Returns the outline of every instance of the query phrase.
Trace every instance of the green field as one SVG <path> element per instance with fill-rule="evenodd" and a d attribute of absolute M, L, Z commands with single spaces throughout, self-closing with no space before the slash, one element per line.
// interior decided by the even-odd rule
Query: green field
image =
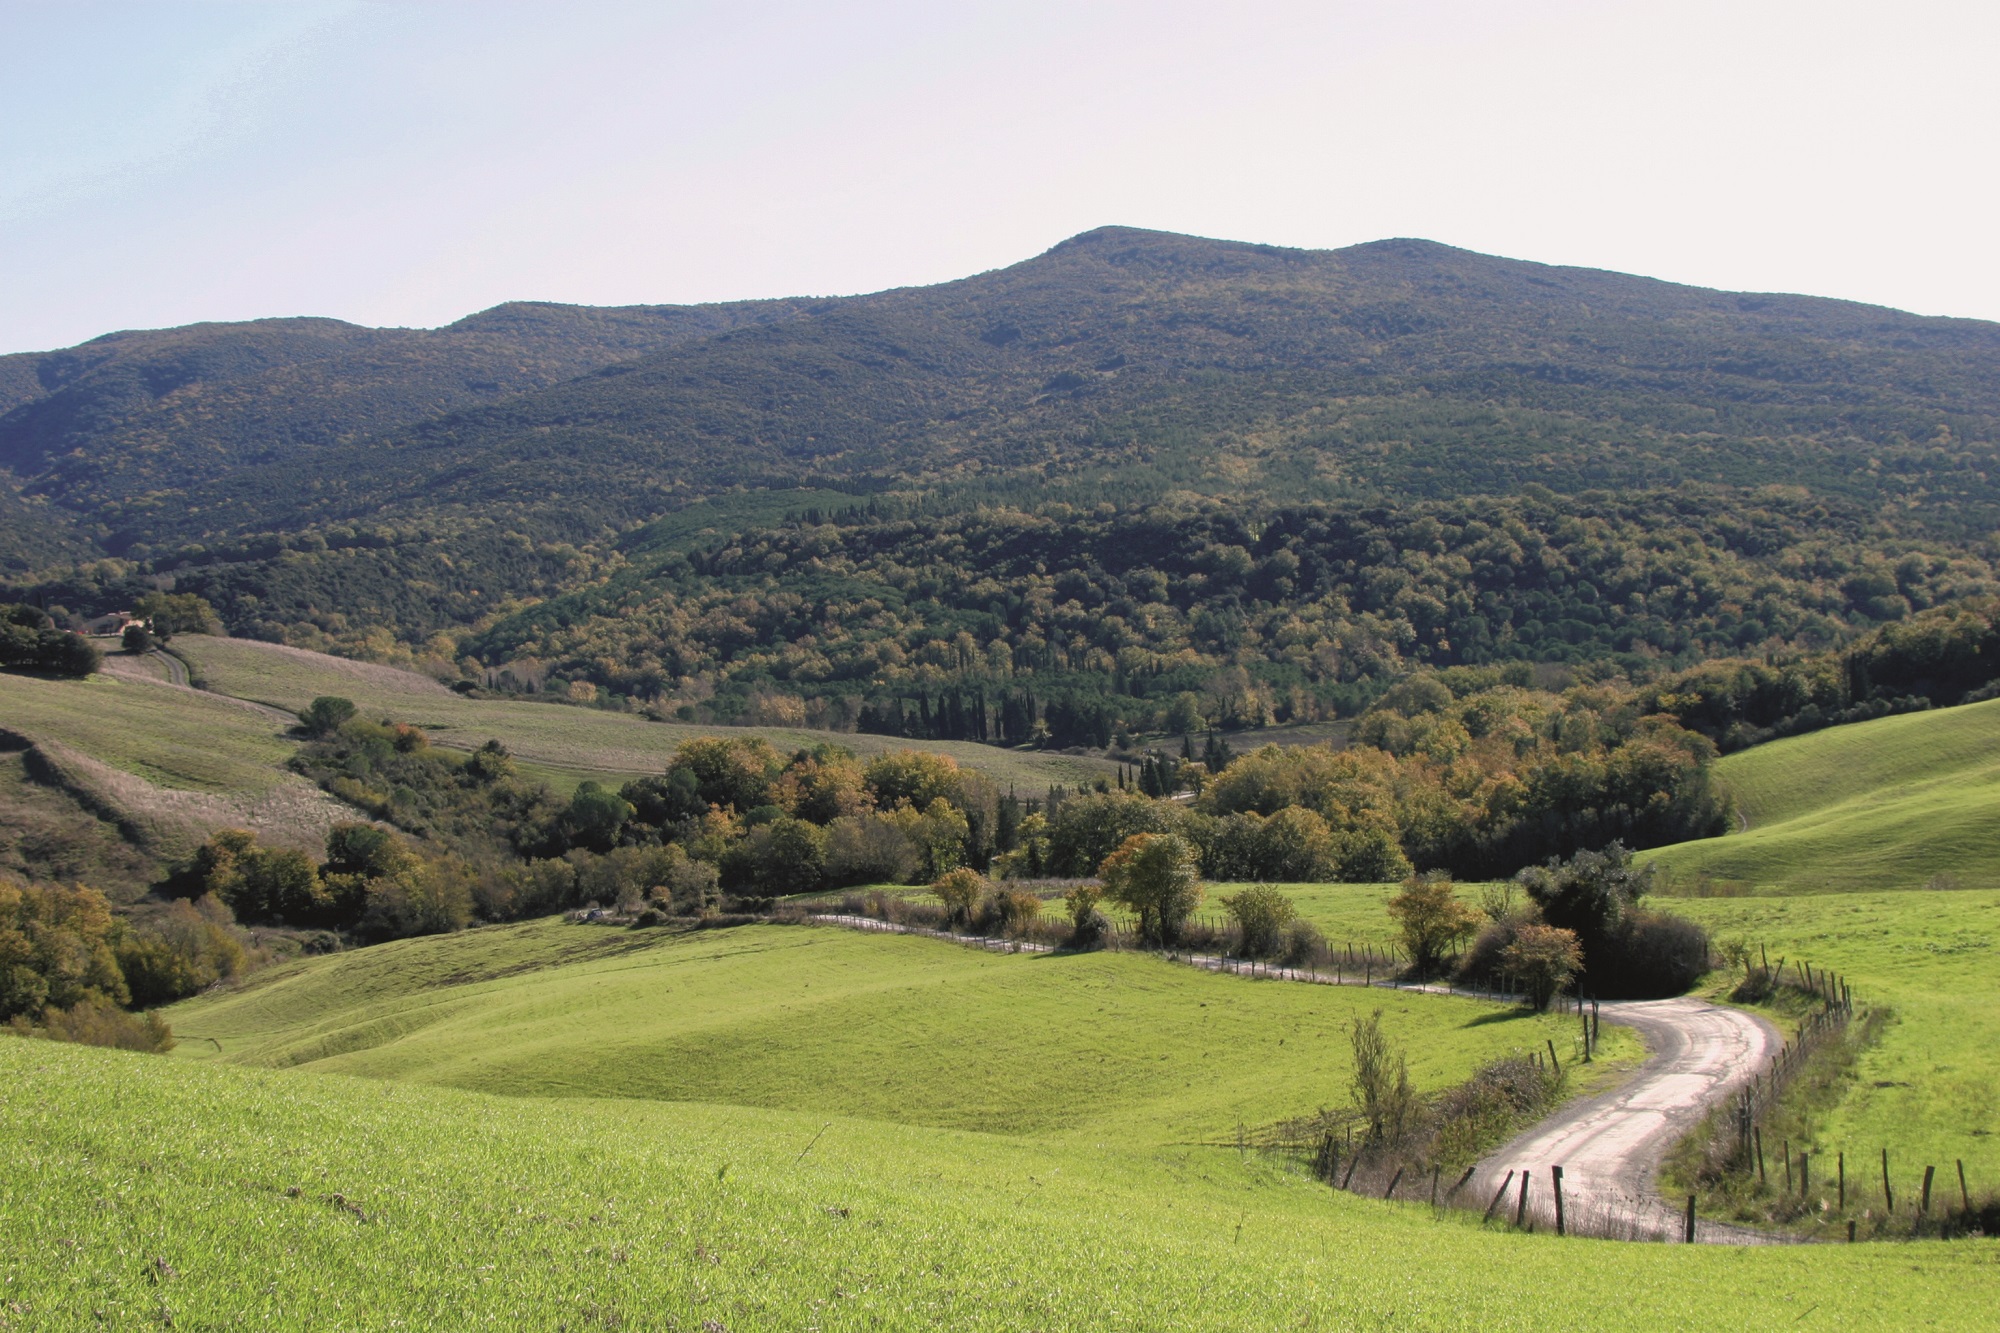
<path fill-rule="evenodd" d="M 1935 883 L 2000 890 L 2000 700 L 1838 727 L 1760 746 L 1723 758 L 1717 771 L 1748 827 L 1719 839 L 1687 843 L 1649 854 L 1675 889 L 1694 890 L 1702 879 L 1755 891 L 1800 893 L 1923 888 Z"/>
<path fill-rule="evenodd" d="M 364 711 L 418 724 L 439 743 L 468 750 L 497 737 L 533 771 L 566 793 L 584 778 L 624 778 L 661 772 L 675 749 L 685 740 L 718 732 L 761 735 L 783 753 L 830 740 L 864 757 L 911 746 L 949 755 L 988 774 L 996 783 L 1038 796 L 1052 783 L 1075 785 L 1116 774 L 1113 763 L 1088 757 L 1016 751 L 968 742 L 910 741 L 876 735 L 779 728 L 722 728 L 649 721 L 633 715 L 548 703 L 461 697 L 419 674 L 254 641 L 186 635 L 174 640 L 174 650 L 199 669 L 209 690 L 296 711 L 321 694 L 351 697 Z"/>
<path fill-rule="evenodd" d="M 5 673 L 0 676 L 0 726 L 40 741 L 59 742 L 160 787 L 232 795 L 266 791 L 293 779 L 282 767 L 294 749 L 279 723 L 227 700 L 108 675 L 96 675 L 84 680 L 60 680 Z"/>
<path fill-rule="evenodd" d="M 671 936 L 539 921 L 297 962 L 172 1011 L 184 1045 L 169 1059 L 0 1040 L 0 1130 L 12 1154 L 0 1190 L 11 1243 L 0 1251 L 4 1327 L 66 1329 L 98 1318 L 113 1327 L 432 1328 L 1538 1328 L 1551 1316 L 1523 1291 L 1553 1292 L 1566 1325 L 1596 1329 L 1727 1328 L 1798 1321 L 1979 1327 L 2000 1291 L 2000 1248 L 1990 1243 L 1743 1250 L 1568 1241 L 1483 1230 L 1472 1219 L 1330 1192 L 1273 1160 L 1229 1147 L 1236 1126 L 1345 1100 L 1347 1017 L 1379 1003 L 1426 1087 L 1462 1076 L 1478 1059 L 1539 1041 L 1552 1023 L 1465 1001 L 1213 976 L 1135 955 L 995 955 L 919 939 L 777 925 Z"/>
<path fill-rule="evenodd" d="M 191 1057 L 443 1084 L 481 1092 L 713 1102 L 879 1118 L 942 1128 L 1153 1143 L 1230 1140 L 1239 1122 L 1253 1126 L 1346 1100 L 1348 1019 L 1379 1006 L 1394 1037 L 1408 1045 L 1419 1086 L 1436 1087 L 1503 1053 L 1571 1042 L 1569 1024 L 1466 1001 L 1222 978 L 1129 953 L 999 956 L 919 939 L 775 925 L 677 936 L 574 926 L 548 920 L 404 942 L 274 968 L 230 993 L 186 1002 L 169 1013 Z"/>
<path fill-rule="evenodd" d="M 0 1040 L 0 1131 L 10 1148 L 0 1196 L 9 1242 L 0 1252 L 0 1316 L 10 1330 L 112 1327 L 679 1329 L 1545 1329 L 1555 1301 L 1565 1326 L 1595 1329 L 1738 1329 L 1749 1325 L 1986 1327 L 2000 1287 L 1994 1244 L 1752 1249 L 1621 1245 L 1485 1232 L 1466 1221 L 1334 1193 L 1228 1149 L 1081 1144 L 734 1106 L 508 1098 L 299 1072 L 270 1072 Z"/>

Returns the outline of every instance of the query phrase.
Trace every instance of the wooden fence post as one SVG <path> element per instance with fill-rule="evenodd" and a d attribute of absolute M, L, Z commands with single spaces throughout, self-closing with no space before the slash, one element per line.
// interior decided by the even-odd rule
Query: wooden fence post
<path fill-rule="evenodd" d="M 1889 1167 L 1889 1155 L 1885 1146 L 1882 1150 L 1882 1177 L 1886 1211 L 1894 1212 L 1893 1194 L 1890 1180 Z"/>
<path fill-rule="evenodd" d="M 1761 1140 L 1761 1126 L 1753 1127 L 1759 1183 L 1763 1185 L 1767 1182 L 1764 1155 Z"/>
<path fill-rule="evenodd" d="M 1392 1198 L 1404 1172 L 1404 1168 L 1399 1166 L 1393 1175 L 1383 1197 L 1387 1200 Z"/>
<path fill-rule="evenodd" d="M 1688 1198 L 1685 1221 L 1685 1243 L 1695 1243 L 1696 1235 L 1696 1197 L 1693 1193 Z"/>
<path fill-rule="evenodd" d="M 1782 1140 L 1782 1155 L 1785 1163 L 1786 1181 L 1786 1193 L 1791 1194 L 1794 1189 L 1794 1179 L 1792 1167 L 1792 1160 L 1789 1153 L 1789 1140 Z"/>
<path fill-rule="evenodd" d="M 1514 1225 L 1518 1228 L 1524 1223 L 1528 1199 L 1531 1176 L 1528 1171 L 1523 1170 L 1520 1175 L 1519 1193 L 1516 1216 Z"/>
<path fill-rule="evenodd" d="M 1961 1188 L 1962 1205 L 1966 1215 L 1971 1213 L 1969 1194 L 1962 1159 L 1958 1159 L 1956 1163 L 1958 1177 Z"/>
<path fill-rule="evenodd" d="M 1500 1204 L 1513 1180 L 1515 1173 L 1511 1168 L 1502 1183 L 1498 1188 L 1483 1216 L 1482 1221 L 1490 1221 L 1495 1211 Z"/>
<path fill-rule="evenodd" d="M 1469 1167 L 1454 1186 L 1452 1190 L 1447 1192 L 1445 1196 L 1447 1202 L 1457 1194 L 1466 1184 L 1470 1182 L 1476 1172 L 1476 1167 Z"/>
<path fill-rule="evenodd" d="M 1799 1162 L 1800 1168 L 1800 1182 L 1799 1193 L 1802 1198 L 1809 1192 L 1809 1152 L 1802 1151 Z"/>
<path fill-rule="evenodd" d="M 1559 1237 L 1566 1235 L 1566 1223 L 1562 1185 L 1563 1179 L 1563 1167 L 1559 1165 L 1551 1167 L 1554 1195 L 1557 1233 Z"/>
<path fill-rule="evenodd" d="M 1934 1170 L 1934 1166 L 1927 1165 L 1925 1169 L 1922 1186 L 1920 1205 L 1920 1215 L 1927 1216 L 1929 1210 Z"/>
<path fill-rule="evenodd" d="M 1838 1154 L 1838 1206 L 1843 1212 L 1845 1208 L 1845 1182 L 1844 1151 Z"/>
<path fill-rule="evenodd" d="M 1552 1039 L 1545 1039 L 1547 1047 L 1549 1052 L 1552 1072 L 1559 1076 L 1561 1072 Z"/>

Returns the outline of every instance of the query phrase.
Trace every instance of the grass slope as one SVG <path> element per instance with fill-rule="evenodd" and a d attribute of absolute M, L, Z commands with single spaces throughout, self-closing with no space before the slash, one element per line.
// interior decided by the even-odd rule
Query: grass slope
<path fill-rule="evenodd" d="M 1729 756 L 1718 764 L 1718 775 L 1736 800 L 1748 827 L 1719 839 L 1682 844 L 1647 854 L 1681 888 L 1707 877 L 1769 893 L 1921 888 L 1942 874 L 1964 887 L 2000 889 L 2000 699 L 1961 707 L 1890 717 L 1781 740 Z"/>
<path fill-rule="evenodd" d="M 6 673 L 0 676 L 0 728 L 33 743 L 34 777 L 63 791 L 117 827 L 129 842 L 156 859 L 185 855 L 216 827 L 245 826 L 276 842 L 314 846 L 329 825 L 354 813 L 283 767 L 294 746 L 279 722 L 246 704 L 133 676 L 94 675 L 84 680 L 56 680 Z"/>
<path fill-rule="evenodd" d="M 1407 1044 L 1420 1088 L 1458 1081 L 1477 1063 L 1554 1039 L 1567 1051 L 1569 1025 L 1475 1002 L 1224 978 L 1130 954 L 994 955 L 915 938 L 776 925 L 678 936 L 567 925 L 548 919 L 303 961 L 253 977 L 242 989 L 177 1005 L 169 1014 L 191 1055 L 257 1065 L 312 1067 L 499 1093 L 710 1102 L 829 1113 L 991 1133 L 1150 1142 L 1229 1141 L 1239 1123 L 1255 1125 L 1347 1100 L 1349 1019 L 1379 1006 L 1395 1041 Z"/>
<path fill-rule="evenodd" d="M 1879 1044 L 1863 1055 L 1855 1087 L 1829 1118 L 1822 1148 L 1867 1161 L 1888 1146 L 1902 1177 L 1899 1193 L 1931 1163 L 1950 1176 L 1952 1162 L 1963 1158 L 1975 1189 L 2000 1190 L 2000 1111 L 1992 1092 L 2000 1083 L 2000 892 L 1982 890 L 1947 893 L 1880 892 L 1676 901 L 1670 907 L 1708 925 L 1718 938 L 1739 937 L 1766 946 L 1774 963 L 1780 956 L 1845 973 L 1863 1003 L 1887 1003 L 1897 1016 Z"/>
<path fill-rule="evenodd" d="M 1994 1244 L 1746 1249 L 1628 1246 L 1484 1233 L 1471 1225 L 1332 1193 L 1224 1150 L 1099 1148 L 737 1107 L 510 1099 L 317 1075 L 228 1068 L 0 1039 L 0 1134 L 10 1146 L 0 1185 L 9 1243 L 0 1249 L 0 1324 L 13 1331 L 111 1327 L 675 1329 L 1044 1328 L 1543 1329 L 1550 1295 L 1568 1326 L 1609 1329 L 1829 1326 L 1986 1327 L 2000 1284 Z"/>
<path fill-rule="evenodd" d="M 969 742 L 907 741 L 889 737 L 780 728 L 719 728 L 652 722 L 630 715 L 585 708 L 494 699 L 467 699 L 418 674 L 255 641 L 185 635 L 175 640 L 174 650 L 200 669 L 209 690 L 294 711 L 326 693 L 349 697 L 364 709 L 421 725 L 438 743 L 469 750 L 496 736 L 537 773 L 565 792 L 585 778 L 623 778 L 660 772 L 677 746 L 687 739 L 718 732 L 761 735 L 782 753 L 829 740 L 864 757 L 911 746 L 954 756 L 960 763 L 983 770 L 997 783 L 1038 795 L 1054 782 L 1072 785 L 1114 775 L 1116 765 L 1097 759 L 1006 750 Z"/>

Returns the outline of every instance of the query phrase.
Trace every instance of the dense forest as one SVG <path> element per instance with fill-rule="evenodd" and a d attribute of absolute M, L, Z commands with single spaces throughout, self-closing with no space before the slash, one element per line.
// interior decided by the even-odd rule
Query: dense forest
<path fill-rule="evenodd" d="M 1880 624 L 1998 587 L 1990 548 L 1900 539 L 1886 522 L 1791 489 L 1742 493 L 1702 491 L 1519 497 L 1388 506 L 1263 506 L 1196 500 L 1132 506 L 993 508 L 955 514 L 811 513 L 632 564 L 597 585 L 513 616 L 461 643 L 487 688 L 566 690 L 581 682 L 606 706 L 643 705 L 698 720 L 808 723 L 920 737 L 1103 747 L 1122 734 L 1230 729 L 1351 716 L 1390 682 L 1417 668 L 1518 660 L 1646 679 L 1704 659 L 1824 650 Z"/>

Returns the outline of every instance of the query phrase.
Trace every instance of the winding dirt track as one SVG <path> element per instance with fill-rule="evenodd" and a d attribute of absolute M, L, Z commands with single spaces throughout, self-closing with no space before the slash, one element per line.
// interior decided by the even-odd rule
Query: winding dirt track
<path fill-rule="evenodd" d="M 1515 1138 L 1480 1163 L 1453 1201 L 1460 1206 L 1484 1207 L 1505 1186 L 1505 1196 L 1492 1211 L 1552 1229 L 1556 1222 L 1551 1168 L 1561 1166 L 1567 1228 L 1576 1233 L 1632 1239 L 1680 1238 L 1684 1216 L 1657 1195 L 1657 1173 L 1666 1153 L 1715 1105 L 1761 1071 L 1783 1042 L 1776 1028 L 1758 1016 L 1688 997 L 1667 1000 L 1602 1002 L 1601 1019 L 1637 1030 L 1652 1053 L 1638 1072 L 1609 1091 L 1572 1103 Z M 827 914 L 814 919 L 852 929 L 917 934 L 1006 952 L 1046 952 L 1045 946 L 896 925 L 861 917 Z M 1770 1243 L 1770 1235 L 1697 1219 L 1696 1240 L 1713 1243 Z M 1327 984 L 1364 985 L 1364 979 L 1275 967 L 1256 971 L 1263 978 Z M 1235 963 L 1215 957 L 1181 955 L 1179 961 L 1208 970 L 1238 970 Z M 1525 1210 L 1521 1209 L 1520 1181 L 1523 1171 L 1530 1177 Z M 1395 987 L 1445 994 L 1443 986 Z"/>
<path fill-rule="evenodd" d="M 1604 1002 L 1601 1018 L 1638 1030 L 1653 1053 L 1638 1073 L 1613 1090 L 1569 1105 L 1511 1141 L 1481 1163 L 1460 1202 L 1490 1201 L 1505 1184 L 1507 1193 L 1495 1212 L 1518 1213 L 1521 1172 L 1530 1176 L 1526 1216 L 1545 1228 L 1555 1225 L 1552 1167 L 1562 1166 L 1565 1210 L 1572 1231 L 1633 1237 L 1680 1236 L 1682 1215 L 1659 1198 L 1655 1178 L 1666 1152 L 1716 1104 L 1760 1071 L 1782 1042 L 1774 1027 L 1755 1015 L 1686 997 L 1669 1000 Z M 1697 1220 L 1697 1240 L 1733 1243 L 1767 1240 L 1761 1234 Z"/>

